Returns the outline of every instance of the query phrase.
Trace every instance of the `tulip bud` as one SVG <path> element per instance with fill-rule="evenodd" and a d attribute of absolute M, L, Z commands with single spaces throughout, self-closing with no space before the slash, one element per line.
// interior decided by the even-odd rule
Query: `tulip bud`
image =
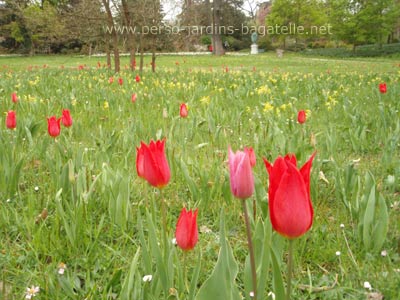
<path fill-rule="evenodd" d="M 188 115 L 188 109 L 186 104 L 184 103 L 183 102 L 180 106 L 180 115 L 182 118 L 186 118 Z"/>
<path fill-rule="evenodd" d="M 16 112 L 12 110 L 11 110 L 7 112 L 6 121 L 6 127 L 10 129 L 15 129 L 16 127 Z"/>
<path fill-rule="evenodd" d="M 198 208 L 194 212 L 191 210 L 187 211 L 183 208 L 179 217 L 176 227 L 176 231 L 175 235 L 177 244 L 182 250 L 187 251 L 192 250 L 198 242 L 198 231 L 197 220 Z"/>
<path fill-rule="evenodd" d="M 298 118 L 297 116 L 298 123 L 302 124 L 306 122 L 306 114 L 304 110 L 300 110 L 298 113 Z"/>
<path fill-rule="evenodd" d="M 49 135 L 53 137 L 57 137 L 60 133 L 61 128 L 60 126 L 61 118 L 57 119 L 55 116 L 51 116 L 53 117 L 47 118 L 48 124 L 48 131 Z"/>

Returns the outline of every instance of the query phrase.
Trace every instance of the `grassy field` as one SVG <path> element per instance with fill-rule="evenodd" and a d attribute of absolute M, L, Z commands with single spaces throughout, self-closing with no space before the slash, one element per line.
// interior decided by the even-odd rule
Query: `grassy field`
<path fill-rule="evenodd" d="M 254 169 L 255 195 L 246 201 L 252 214 L 253 238 L 255 242 L 259 299 L 273 299 L 272 292 L 279 296 L 286 281 L 287 241 L 271 229 L 268 214 L 268 174 L 261 158 L 273 161 L 279 155 L 295 153 L 301 166 L 316 150 L 311 176 L 311 197 L 315 211 L 312 229 L 304 236 L 295 241 L 295 266 L 292 299 L 400 299 L 400 101 L 400 61 L 393 59 L 355 59 L 339 60 L 303 57 L 289 54 L 280 59 L 269 53 L 255 56 L 161 56 L 157 58 L 157 73 L 149 71 L 150 56 L 145 58 L 146 67 L 138 82 L 134 79 L 138 73 L 127 70 L 127 58 L 123 58 L 123 70 L 118 75 L 101 66 L 106 59 L 97 57 L 0 57 L 0 110 L 3 124 L 0 131 L 0 299 L 24 299 L 28 286 L 41 287 L 34 299 L 202 299 L 205 281 L 217 287 L 207 295 L 208 299 L 218 299 L 217 291 L 232 290 L 231 299 L 250 299 L 251 286 L 247 244 L 240 202 L 231 195 L 227 162 L 229 145 L 235 151 L 251 145 L 258 159 Z M 136 174 L 136 149 L 141 143 L 164 138 L 172 176 L 169 183 L 161 192 L 148 184 Z M 185 253 L 171 242 L 180 211 L 184 207 L 198 209 L 199 241 L 193 251 Z M 58 138 L 49 137 L 46 117 L 61 116 L 62 109 L 69 109 L 73 120 L 72 128 L 62 127 Z M 5 126 L 5 117 L 8 110 L 17 111 L 17 127 L 12 131 Z M 162 230 L 160 206 L 163 198 L 167 207 L 167 233 Z M 189 118 L 179 117 L 179 105 L 185 102 L 189 108 Z M 307 110 L 307 121 L 303 124 L 296 123 L 298 110 Z M 387 83 L 387 93 L 379 93 L 379 83 Z M 19 96 L 17 104 L 10 101 L 13 91 Z M 142 281 L 145 275 L 153 275 L 151 282 Z M 136 102 L 131 101 L 132 94 L 136 94 Z M 58 273 L 64 263 L 64 274 Z"/>

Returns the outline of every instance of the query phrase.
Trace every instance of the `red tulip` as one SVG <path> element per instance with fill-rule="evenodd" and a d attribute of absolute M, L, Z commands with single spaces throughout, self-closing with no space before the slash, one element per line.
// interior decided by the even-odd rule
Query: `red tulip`
<path fill-rule="evenodd" d="M 131 96 L 131 102 L 134 103 L 135 103 L 137 98 L 137 94 L 135 93 L 134 92 Z"/>
<path fill-rule="evenodd" d="M 302 124 L 306 122 L 306 112 L 304 110 L 300 110 L 298 113 L 297 119 L 298 121 L 298 123 Z"/>
<path fill-rule="evenodd" d="M 18 98 L 16 93 L 14 91 L 11 95 L 11 98 L 13 103 L 17 103 L 18 102 Z"/>
<path fill-rule="evenodd" d="M 251 167 L 254 167 L 256 164 L 256 158 L 254 150 L 252 147 L 245 147 L 244 149 L 244 153 L 245 152 L 249 155 L 250 163 Z"/>
<path fill-rule="evenodd" d="M 186 118 L 188 115 L 188 109 L 186 104 L 184 103 L 183 102 L 180 106 L 180 115 L 182 118 Z"/>
<path fill-rule="evenodd" d="M 187 251 L 192 250 L 198 242 L 198 231 L 197 220 L 198 208 L 194 212 L 191 210 L 187 211 L 183 208 L 180 215 L 177 223 L 176 228 L 175 236 L 177 244 L 182 250 Z"/>
<path fill-rule="evenodd" d="M 152 140 L 149 145 L 144 144 L 146 143 L 141 142 L 141 146 L 137 150 L 136 164 L 137 172 L 138 176 L 143 178 L 147 180 L 153 187 L 161 188 L 168 184 L 170 177 L 170 170 L 166 156 L 165 151 L 165 139 L 161 141 L 159 140 L 155 142 Z"/>
<path fill-rule="evenodd" d="M 146 178 L 144 176 L 144 147 L 140 146 L 142 147 L 137 148 L 136 164 L 136 168 L 138 176 L 142 178 Z"/>
<path fill-rule="evenodd" d="M 118 83 L 119 85 L 123 85 L 123 79 L 121 77 L 118 79 Z"/>
<path fill-rule="evenodd" d="M 71 118 L 70 111 L 67 109 L 63 109 L 62 114 L 62 122 L 65 127 L 69 127 L 72 126 L 73 121 L 72 120 L 72 116 Z"/>
<path fill-rule="evenodd" d="M 238 198 L 243 199 L 249 198 L 253 194 L 254 190 L 254 181 L 249 154 L 242 151 L 238 151 L 234 154 L 229 146 L 228 153 L 228 157 L 230 173 L 230 183 L 231 191 L 234 196 Z"/>
<path fill-rule="evenodd" d="M 283 158 L 279 156 L 272 165 L 264 158 L 265 165 L 269 174 L 269 191 L 268 189 L 270 219 L 273 227 L 278 233 L 290 239 L 299 237 L 307 232 L 311 227 L 313 220 L 313 209 L 310 197 L 310 172 L 315 152 L 306 163 L 302 166 L 300 170 L 297 169 L 297 163 L 295 155 L 288 155 Z"/>
<path fill-rule="evenodd" d="M 111 85 L 114 81 L 114 78 L 112 77 L 109 78 L 109 82 Z"/>
<path fill-rule="evenodd" d="M 379 89 L 382 94 L 386 93 L 387 91 L 387 87 L 386 83 L 380 83 L 379 85 Z"/>
<path fill-rule="evenodd" d="M 47 118 L 48 124 L 48 131 L 49 135 L 53 137 L 57 137 L 60 134 L 61 128 L 60 126 L 61 118 L 57 119 L 55 116 L 51 116 L 53 117 Z"/>
<path fill-rule="evenodd" d="M 137 83 L 140 82 L 140 76 L 138 75 L 136 75 L 135 80 Z"/>
<path fill-rule="evenodd" d="M 16 128 L 16 112 L 12 110 L 11 110 L 9 111 L 8 111 L 6 119 L 6 127 L 10 129 L 12 129 Z"/>

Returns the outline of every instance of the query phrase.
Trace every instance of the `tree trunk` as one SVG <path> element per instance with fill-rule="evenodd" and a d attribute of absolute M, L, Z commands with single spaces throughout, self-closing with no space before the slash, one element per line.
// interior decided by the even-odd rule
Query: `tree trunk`
<path fill-rule="evenodd" d="M 156 64 L 155 66 L 156 58 L 155 51 L 153 47 L 152 54 L 152 63 L 151 61 L 152 68 L 152 72 L 155 72 Z"/>
<path fill-rule="evenodd" d="M 143 69 L 144 57 L 143 40 L 143 35 L 141 32 L 140 36 L 140 40 L 139 44 L 140 48 L 140 65 L 139 70 L 141 76 Z"/>
<path fill-rule="evenodd" d="M 221 13 L 221 1 L 223 0 L 214 0 L 213 5 L 213 35 L 213 51 L 215 55 L 224 55 L 225 53 L 222 43 L 222 40 L 220 32 L 221 25 L 220 27 Z"/>
<path fill-rule="evenodd" d="M 135 37 L 131 31 L 132 30 L 130 30 L 133 24 L 127 1 L 128 0 L 122 0 L 122 5 L 124 16 L 125 23 L 128 28 L 129 28 L 127 37 L 128 41 L 128 46 L 130 54 L 130 67 L 131 71 L 135 71 Z"/>
<path fill-rule="evenodd" d="M 109 40 L 107 39 L 105 43 L 106 53 L 107 64 L 107 68 L 110 69 L 111 67 L 111 60 L 110 49 Z"/>
<path fill-rule="evenodd" d="M 109 4 L 111 3 L 107 0 L 102 0 L 104 6 L 107 14 L 107 20 L 109 28 L 112 28 L 111 35 L 113 43 L 114 61 L 114 65 L 115 71 L 117 74 L 120 70 L 120 61 L 118 45 L 118 36 L 116 31 L 114 27 L 114 23 L 113 18 Z"/>

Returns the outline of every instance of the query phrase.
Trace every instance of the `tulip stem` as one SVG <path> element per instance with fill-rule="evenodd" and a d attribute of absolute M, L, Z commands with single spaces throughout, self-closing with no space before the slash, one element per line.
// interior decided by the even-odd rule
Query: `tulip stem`
<path fill-rule="evenodd" d="M 293 268 L 293 248 L 294 240 L 290 239 L 289 242 L 288 253 L 288 257 L 287 276 L 287 283 L 286 296 L 286 300 L 290 300 L 291 298 L 291 288 Z"/>
<path fill-rule="evenodd" d="M 247 210 L 247 206 L 245 200 L 242 200 L 243 212 L 245 220 L 248 243 L 249 250 L 250 256 L 251 271 L 252 275 L 253 293 L 252 299 L 256 300 L 257 298 L 257 277 L 255 263 L 254 253 L 251 234 L 250 222 Z"/>
<path fill-rule="evenodd" d="M 187 292 L 189 291 L 187 277 L 187 251 L 183 251 L 183 269 L 184 275 L 183 273 L 184 285 Z"/>
<path fill-rule="evenodd" d="M 161 189 L 160 188 L 161 202 L 161 210 L 162 218 L 163 228 L 165 236 L 167 235 L 167 218 L 165 202 L 164 198 L 162 194 Z M 165 246 L 167 246 L 166 244 Z"/>

